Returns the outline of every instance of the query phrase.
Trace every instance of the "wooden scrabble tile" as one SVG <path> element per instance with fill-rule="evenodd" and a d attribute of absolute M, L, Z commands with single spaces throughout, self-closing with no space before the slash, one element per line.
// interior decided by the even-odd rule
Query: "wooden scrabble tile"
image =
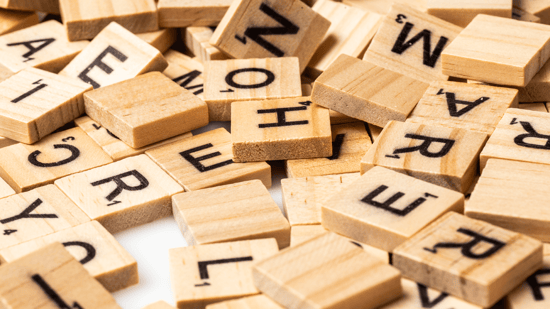
<path fill-rule="evenodd" d="M 328 175 L 350 173 L 355 173 L 360 171 L 360 162 L 362 158 L 372 144 L 371 140 L 363 122 L 349 123 L 331 126 L 332 134 L 332 156 L 325 158 L 319 158 L 291 160 L 286 160 L 286 171 L 287 177 L 294 178 L 300 177 Z"/>
<path fill-rule="evenodd" d="M 84 112 L 84 104 L 83 93 L 92 89 L 88 84 L 76 79 L 33 68 L 27 68 L 0 83 L 0 104 L 1 108 L 0 115 L 0 135 L 24 143 L 31 144 L 40 140 L 80 115 Z"/>
<path fill-rule="evenodd" d="M 252 280 L 251 266 L 258 261 L 264 260 L 278 252 L 277 242 L 273 238 L 265 239 L 249 240 L 226 243 L 205 245 L 190 247 L 169 249 L 169 256 L 170 274 L 174 298 L 178 308 L 203 308 L 209 304 L 259 293 Z"/>
<path fill-rule="evenodd" d="M 158 301 L 142 308 L 143 309 L 174 309 L 176 308 L 169 305 L 169 304 L 163 301 Z"/>
<path fill-rule="evenodd" d="M 37 12 L 30 12 L 11 10 L 0 9 L 0 35 L 6 34 L 29 27 L 35 25 L 39 23 L 39 18 Z"/>
<path fill-rule="evenodd" d="M 213 304 L 206 306 L 206 309 L 252 309 L 256 308 L 269 309 L 284 309 L 280 305 L 275 302 L 268 297 L 264 295 L 257 295 L 255 296 L 244 297 L 239 299 L 226 301 Z"/>
<path fill-rule="evenodd" d="M 169 144 L 146 151 L 146 154 L 150 157 L 181 185 L 188 191 L 192 191 L 222 185 L 255 179 L 259 179 L 267 188 L 271 187 L 271 166 L 264 162 L 234 163 L 231 147 L 231 135 L 225 129 L 220 128 Z"/>
<path fill-rule="evenodd" d="M 162 53 L 164 53 L 176 42 L 178 35 L 177 29 L 171 28 L 162 29 L 155 31 L 142 33 L 135 35 L 157 49 Z"/>
<path fill-rule="evenodd" d="M 3 264 L 12 262 L 40 248 L 47 246 L 52 243 L 57 242 L 62 243 L 69 252 L 72 255 L 80 262 L 89 273 L 93 277 L 101 283 L 108 291 L 112 292 L 137 284 L 139 280 L 137 264 L 135 260 L 116 240 L 101 224 L 96 221 L 91 221 L 71 228 L 66 229 L 13 246 L 0 250 L 0 260 Z"/>
<path fill-rule="evenodd" d="M 513 0 L 513 5 L 523 10 L 540 18 L 540 22 L 543 24 L 550 24 L 550 2 L 544 0 L 540 1 L 520 0 Z"/>
<path fill-rule="evenodd" d="M 232 0 L 159 0 L 158 5 L 157 3 L 158 9 L 159 27 L 164 28 L 179 28 L 203 26 L 217 26 L 222 19 L 231 4 Z"/>
<path fill-rule="evenodd" d="M 492 134 L 498 123 L 508 108 L 512 107 L 517 108 L 518 104 L 518 91 L 515 89 L 463 83 L 444 81 L 434 81 L 430 86 L 407 120 L 409 122 L 430 125 L 434 125 L 452 128 L 462 128 L 488 134 Z"/>
<path fill-rule="evenodd" d="M 539 112 L 521 109 L 515 109 L 509 108 L 499 123 L 496 129 L 489 139 L 480 156 L 480 167 L 483 171 L 488 159 L 492 158 L 546 164 L 550 164 L 550 114 L 546 112 Z"/>
<path fill-rule="evenodd" d="M 227 185 L 178 194 L 172 198 L 174 217 L 188 244 L 193 245 L 198 245 L 249 239 L 268 238 L 272 237 L 276 239 L 280 249 L 289 246 L 290 240 L 290 227 L 287 221 L 263 184 L 258 179 Z"/>
<path fill-rule="evenodd" d="M 316 77 L 326 70 L 329 66 L 339 55 L 344 54 L 354 57 L 361 57 L 377 31 L 382 20 L 382 15 L 352 7 L 341 3 L 327 0 L 321 0 L 316 2 L 312 9 L 331 22 L 330 27 L 324 37 L 322 42 L 309 62 L 306 71 L 307 74 Z"/>
<path fill-rule="evenodd" d="M 394 250 L 393 255 L 393 265 L 403 272 L 403 276 L 420 283 L 457 297 L 473 304 L 489 308 L 542 266 L 542 243 L 524 235 L 503 229 L 482 221 L 475 220 L 450 211 Z"/>
<path fill-rule="evenodd" d="M 367 124 L 367 126 L 369 133 L 371 137 L 372 142 L 375 142 L 376 140 L 379 136 L 383 129 L 383 128 L 371 124 Z"/>
<path fill-rule="evenodd" d="M 532 275 L 519 286 L 506 296 L 506 304 L 508 309 L 544 309 L 548 307 L 549 302 L 549 298 L 548 290 L 543 288 L 548 287 L 548 274 L 550 274 L 550 244 L 543 244 L 543 266 Z"/>
<path fill-rule="evenodd" d="M 91 91 L 84 94 L 84 99 L 86 114 L 106 128 L 131 147 L 136 148 L 141 148 L 204 126 L 208 124 L 208 107 L 204 102 L 160 72 L 150 72 L 132 79 Z"/>
<path fill-rule="evenodd" d="M 391 10 L 384 19 L 380 28 L 366 52 L 363 59 L 383 68 L 388 69 L 426 83 L 436 80 L 445 80 L 449 78 L 441 72 L 442 63 L 441 58 L 442 53 L 462 30 L 462 28 L 430 15 L 423 13 L 403 4 L 394 4 Z"/>
<path fill-rule="evenodd" d="M 209 41 L 213 34 L 214 30 L 208 27 L 187 27 L 182 33 L 182 37 L 184 41 L 186 46 L 195 56 L 199 58 L 202 63 L 205 63 L 206 61 L 219 60 L 224 60 L 230 58 L 227 56 L 216 47 L 210 44 Z"/>
<path fill-rule="evenodd" d="M 546 190 L 541 185 L 550 179 L 547 175 L 550 171 L 550 165 L 505 160 L 489 159 L 465 210 L 465 215 L 472 218 L 482 220 L 507 229 L 521 233 L 546 242 L 550 241 L 548 225 L 550 221 L 550 215 L 546 211 L 547 205 Z M 528 204 L 528 206 L 519 209 L 517 205 Z"/>
<path fill-rule="evenodd" d="M 75 119 L 75 124 L 83 130 L 115 161 L 117 161 L 129 157 L 145 153 L 147 150 L 179 141 L 192 136 L 192 132 L 185 133 L 148 146 L 136 149 L 129 146 L 117 137 L 113 133 L 87 116 L 84 116 L 79 118 Z"/>
<path fill-rule="evenodd" d="M 505 85 L 525 87 L 542 67 L 550 56 L 550 26 L 524 22 L 506 18 L 484 15 L 478 15 L 442 53 L 442 70 L 443 74 L 490 83 Z"/>
<path fill-rule="evenodd" d="M 483 0 L 479 1 L 469 0 L 427 0 L 427 13 L 446 21 L 461 27 L 465 27 L 479 14 L 483 14 L 507 18 L 512 18 L 512 0 Z"/>
<path fill-rule="evenodd" d="M 100 0 L 91 2 L 86 0 L 59 0 L 62 19 L 67 31 L 68 40 L 72 41 L 86 39 L 92 39 L 101 32 L 103 28 L 111 22 L 116 22 L 133 33 L 140 33 L 154 31 L 158 30 L 158 16 L 155 1 L 151 0 Z"/>
<path fill-rule="evenodd" d="M 333 195 L 322 204 L 322 223 L 325 228 L 339 234 L 386 251 L 391 252 L 398 246 L 435 220 L 449 211 L 454 211 L 462 213 L 464 206 L 464 196 L 460 193 L 381 167 L 374 167 L 337 193 Z"/>
<path fill-rule="evenodd" d="M 204 98 L 209 108 L 210 121 L 231 121 L 231 103 L 237 101 L 244 101 L 288 98 L 301 96 L 300 76 L 297 58 L 290 58 L 239 59 L 219 61 L 209 61 L 204 64 L 205 71 Z"/>
<path fill-rule="evenodd" d="M 464 129 L 442 127 L 392 121 L 384 129 L 361 161 L 361 174 L 376 166 L 380 166 L 392 169 L 431 183 L 461 192 L 468 190 L 477 171 L 478 157 L 488 135 Z"/>
<path fill-rule="evenodd" d="M 27 191 L 46 184 L 51 184 L 57 179 L 75 173 L 83 171 L 112 162 L 111 158 L 83 131 L 78 127 L 61 132 L 52 134 L 33 145 L 17 144 L 6 147 L 0 149 L 0 157 L 4 159 L 0 161 L 0 176 L 17 192 Z"/>
<path fill-rule="evenodd" d="M 359 173 L 352 173 L 348 174 L 319 176 L 298 178 L 286 178 L 281 180 L 281 185 L 283 208 L 291 226 L 304 225 L 321 224 L 321 207 L 328 199 L 359 178 Z"/>
<path fill-rule="evenodd" d="M 167 62 L 159 51 L 136 36 L 118 24 L 114 22 L 103 29 L 84 50 L 67 65 L 59 74 L 62 75 L 78 78 L 96 88 L 109 85 L 136 77 L 138 75 L 152 71 L 163 71 L 167 66 Z"/>
<path fill-rule="evenodd" d="M 397 298 L 401 295 L 400 273 L 396 269 L 362 250 L 347 240 L 333 233 L 325 233 L 297 246 L 282 251 L 256 264 L 253 268 L 254 283 L 259 290 L 286 308 L 337 308 L 341 309 L 354 308 L 375 308 Z"/>
<path fill-rule="evenodd" d="M 0 285 L 0 299 L 6 308 L 86 308 L 109 309 L 120 309 L 111 294 L 94 279 L 88 273 L 80 263 L 58 242 L 47 246 L 0 268 L 0 273 L 3 279 Z"/>
<path fill-rule="evenodd" d="M 300 72 L 303 72 L 306 66 L 321 43 L 330 26 L 330 21 L 311 9 L 304 3 L 298 0 L 239 0 L 233 1 L 228 11 L 216 29 L 211 39 L 210 43 L 234 58 L 298 57 L 299 61 Z"/>
<path fill-rule="evenodd" d="M 539 23 L 542 21 L 539 17 L 524 10 L 515 4 L 515 0 L 513 5 L 512 12 L 512 18 L 517 20 L 530 22 Z"/>
<path fill-rule="evenodd" d="M 232 149 L 235 162 L 248 162 L 274 160 L 329 157 L 333 154 L 332 150 L 329 111 L 311 102 L 309 97 L 296 97 L 298 98 L 244 102 L 235 102 L 231 104 L 231 115 Z"/>
<path fill-rule="evenodd" d="M 62 24 L 55 20 L 51 20 L 40 24 L 0 36 L 0 63 L 12 71 L 17 72 L 23 69 L 33 67 L 56 73 L 64 67 L 90 43 L 86 41 L 69 42 Z"/>
<path fill-rule="evenodd" d="M 204 70 L 203 64 L 186 55 L 174 50 L 170 50 L 163 54 L 168 63 L 168 66 L 163 73 L 177 83 L 182 87 L 188 90 L 201 99 L 204 99 L 203 94 L 204 90 L 203 86 L 204 78 L 203 74 Z"/>
<path fill-rule="evenodd" d="M 14 195 L 0 199 L 0 215 L 2 218 L 0 221 L 0 230 L 3 234 L 0 244 L 1 249 L 16 245 L 38 237 L 50 234 L 90 221 L 90 218 L 64 195 L 59 189 L 52 185 L 47 185 L 27 192 Z"/>
<path fill-rule="evenodd" d="M 12 195 L 16 193 L 1 177 L 0 180 L 0 199 Z"/>
<path fill-rule="evenodd" d="M 340 55 L 320 77 L 315 81 L 312 96 L 312 101 L 320 105 L 354 118 L 383 127 L 390 120 L 404 121 L 424 94 L 429 84 L 408 77 L 347 55 Z"/>
<path fill-rule="evenodd" d="M 422 284 L 406 279 L 402 279 L 403 297 L 400 298 L 386 305 L 379 308 L 380 309 L 400 309 L 421 308 L 444 309 L 482 309 L 484 308 L 464 301 L 459 298 L 451 296 L 449 294 L 429 288 Z"/>
<path fill-rule="evenodd" d="M 91 219 L 99 221 L 109 232 L 114 233 L 168 216 L 172 213 L 171 195 L 184 191 L 182 187 L 171 178 L 146 155 L 139 155 L 87 171 L 56 180 L 55 184 L 83 210 Z"/>
<path fill-rule="evenodd" d="M 34 0 L 2 0 L 0 3 L 0 7 L 8 9 L 26 11 L 36 11 L 58 15 L 60 14 L 59 1 L 55 0 L 42 0 L 38 1 Z"/>

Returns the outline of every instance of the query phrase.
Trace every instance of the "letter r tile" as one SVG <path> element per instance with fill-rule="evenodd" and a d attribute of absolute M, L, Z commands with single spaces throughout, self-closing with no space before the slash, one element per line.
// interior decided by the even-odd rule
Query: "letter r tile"
<path fill-rule="evenodd" d="M 457 297 L 476 305 L 486 308 L 490 307 L 511 291 L 541 267 L 543 262 L 542 243 L 530 237 L 498 227 L 482 221 L 475 220 L 450 211 L 393 250 L 393 265 L 399 269 L 407 277 L 417 282 Z"/>
<path fill-rule="evenodd" d="M 109 232 L 113 233 L 146 223 L 171 215 L 172 211 L 171 196 L 177 193 L 183 192 L 183 188 L 159 167 L 146 155 L 140 155 L 121 160 L 111 164 L 73 175 L 58 180 L 54 183 L 68 196 L 91 218 L 100 222 Z"/>
<path fill-rule="evenodd" d="M 376 166 L 381 166 L 401 172 L 428 182 L 464 193 L 468 190 L 476 174 L 478 157 L 487 138 L 486 134 L 463 129 L 424 125 L 420 124 L 391 121 L 386 126 L 374 143 L 369 149 L 361 162 L 361 174 Z"/>
<path fill-rule="evenodd" d="M 483 171 L 489 159 L 493 158 L 527 162 L 545 164 L 550 164 L 550 114 L 546 113 L 520 109 L 510 108 L 505 113 L 494 132 L 489 139 L 480 156 L 480 166 Z"/>

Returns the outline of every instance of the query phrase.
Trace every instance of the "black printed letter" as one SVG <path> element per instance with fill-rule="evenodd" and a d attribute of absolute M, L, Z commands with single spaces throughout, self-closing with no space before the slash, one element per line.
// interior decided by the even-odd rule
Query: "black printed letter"
<path fill-rule="evenodd" d="M 524 147 L 537 149 L 550 150 L 550 135 L 546 135 L 537 133 L 530 123 L 526 122 L 520 121 L 520 123 L 524 130 L 529 133 L 519 135 L 514 138 L 514 142 L 519 146 L 523 146 Z M 526 138 L 535 138 L 546 139 L 546 144 L 542 145 L 527 143 L 525 141 Z"/>
<path fill-rule="evenodd" d="M 550 287 L 550 282 L 539 282 L 537 278 L 538 275 L 545 275 L 550 274 L 550 269 L 540 269 L 528 278 L 526 281 L 530 287 L 531 287 L 533 296 L 536 301 L 541 301 L 545 299 L 541 289 L 543 287 Z"/>
<path fill-rule="evenodd" d="M 448 38 L 441 36 L 432 54 L 431 47 L 431 31 L 425 29 L 412 38 L 408 42 L 406 40 L 411 30 L 414 26 L 412 23 L 406 22 L 393 47 L 391 51 L 400 55 L 416 43 L 421 39 L 423 39 L 423 64 L 432 68 L 434 68 L 439 58 L 444 47 L 448 41 Z"/>
<path fill-rule="evenodd" d="M 424 136 L 415 134 L 406 134 L 405 137 L 408 138 L 420 140 L 423 140 L 424 142 L 418 146 L 403 148 L 394 150 L 393 155 L 395 156 L 386 156 L 388 157 L 399 158 L 398 154 L 419 151 L 421 155 L 432 158 L 436 158 L 445 156 L 451 149 L 455 142 L 454 140 Z M 442 143 L 443 145 L 440 151 L 436 152 L 430 152 L 429 149 L 432 143 Z"/>
<path fill-rule="evenodd" d="M 286 126 L 301 125 L 305 125 L 309 123 L 308 120 L 298 121 L 294 121 L 286 122 L 286 112 L 296 111 L 307 110 L 307 106 L 301 106 L 299 107 L 278 108 L 272 109 L 268 109 L 258 110 L 257 112 L 258 114 L 277 113 L 277 122 L 273 123 L 259 124 L 259 128 L 279 127 Z"/>
<path fill-rule="evenodd" d="M 180 155 L 194 166 L 198 170 L 201 172 L 205 172 L 234 163 L 232 160 L 228 160 L 208 166 L 204 166 L 200 161 L 203 161 L 214 157 L 221 156 L 221 153 L 217 151 L 203 156 L 198 157 L 194 157 L 190 154 L 213 147 L 214 146 L 210 143 L 204 145 L 196 147 L 186 151 L 180 152 Z"/>
<path fill-rule="evenodd" d="M 399 216 L 405 216 L 411 212 L 419 206 L 425 202 L 427 197 L 432 197 L 437 198 L 437 196 L 427 193 L 426 192 L 425 197 L 418 198 L 411 203 L 403 209 L 391 207 L 391 205 L 405 195 L 404 193 L 398 192 L 383 202 L 379 202 L 374 200 L 374 199 L 389 187 L 382 185 L 376 189 L 363 198 L 361 201 L 375 207 L 383 209 L 392 213 Z"/>
<path fill-rule="evenodd" d="M 17 103 L 29 96 L 42 89 L 48 86 L 47 84 L 41 84 L 39 83 L 43 80 L 41 79 L 39 79 L 39 80 L 32 83 L 34 85 L 39 85 L 27 92 L 12 100 L 11 102 L 13 103 Z"/>
<path fill-rule="evenodd" d="M 104 57 L 108 54 L 112 55 L 120 61 L 125 62 L 128 57 L 120 52 L 120 51 L 111 46 L 108 46 L 92 63 L 81 72 L 78 76 L 81 80 L 92 85 L 94 89 L 101 87 L 97 82 L 91 79 L 87 74 L 96 66 L 108 74 L 111 74 L 114 70 L 102 61 Z"/>
<path fill-rule="evenodd" d="M 477 106 L 485 102 L 491 98 L 487 97 L 482 97 L 478 99 L 473 102 L 460 100 L 456 100 L 455 93 L 447 92 L 446 95 L 446 99 L 449 111 L 451 117 L 459 117 L 465 114 L 470 111 Z M 459 110 L 457 109 L 457 104 L 462 104 L 467 106 Z"/>
<path fill-rule="evenodd" d="M 79 246 L 85 249 L 86 251 L 86 256 L 81 260 L 80 261 L 81 264 L 85 264 L 93 259 L 96 255 L 96 251 L 94 247 L 88 243 L 77 241 L 73 241 L 71 242 L 66 242 L 62 244 L 66 247 L 73 246 Z"/>
<path fill-rule="evenodd" d="M 54 167 L 59 166 L 70 163 L 75 160 L 79 157 L 80 153 L 79 149 L 74 146 L 70 145 L 60 144 L 53 145 L 54 149 L 63 148 L 68 150 L 72 153 L 67 159 L 61 160 L 57 162 L 47 163 L 40 162 L 37 158 L 41 153 L 41 151 L 37 150 L 28 155 L 28 161 L 32 164 L 39 167 Z"/>
<path fill-rule="evenodd" d="M 473 259 L 483 259 L 489 257 L 505 246 L 505 243 L 495 239 L 487 237 L 470 230 L 462 228 L 459 228 L 457 231 L 472 237 L 473 239 L 468 242 L 464 243 L 448 243 L 444 242 L 436 244 L 432 249 L 428 248 L 424 248 L 424 250 L 431 252 L 435 254 L 438 248 L 461 248 L 461 253 L 466 257 Z M 485 242 L 493 246 L 484 252 L 480 254 L 472 252 L 473 248 L 481 242 Z"/>
<path fill-rule="evenodd" d="M 332 156 L 327 158 L 327 159 L 331 160 L 335 160 L 339 158 L 341 147 L 343 143 L 345 135 L 346 134 L 338 134 L 335 139 L 332 143 L 332 146 L 333 152 Z"/>
<path fill-rule="evenodd" d="M 119 195 L 123 190 L 134 191 L 138 191 L 147 188 L 149 184 L 148 180 L 140 173 L 136 170 L 133 170 L 111 177 L 91 183 L 92 186 L 96 186 L 111 182 L 112 181 L 117 185 L 116 189 L 111 192 L 106 198 L 109 201 L 111 201 Z M 121 179 L 132 176 L 138 180 L 140 184 L 136 186 L 130 186 Z"/>
<path fill-rule="evenodd" d="M 7 218 L 0 220 L 0 223 L 5 224 L 21 219 L 28 218 L 57 218 L 59 217 L 55 214 L 31 214 L 31 211 L 32 212 L 42 204 L 42 199 L 38 198 L 29 206 L 25 209 L 19 214 L 18 215 Z"/>
<path fill-rule="evenodd" d="M 229 72 L 225 78 L 226 83 L 230 86 L 241 89 L 252 89 L 265 87 L 271 84 L 275 79 L 274 73 L 268 70 L 260 68 L 246 68 L 242 69 L 239 69 Z M 246 72 L 255 72 L 264 73 L 266 76 L 266 80 L 261 83 L 245 85 L 234 82 L 235 75 Z"/>
<path fill-rule="evenodd" d="M 44 48 L 55 41 L 55 38 L 48 38 L 46 39 L 42 39 L 12 43 L 6 45 L 8 46 L 13 46 L 24 45 L 28 50 L 29 51 L 21 56 L 27 59 L 23 62 L 26 62 L 35 59 L 30 57 L 32 56 L 32 55 Z M 35 47 L 33 45 L 33 43 L 42 43 Z"/>
<path fill-rule="evenodd" d="M 192 86 L 187 87 L 188 83 L 189 84 L 199 76 L 203 73 L 197 70 L 194 70 L 190 72 L 173 79 L 173 81 L 180 84 L 180 86 L 184 88 L 184 89 L 191 90 L 197 88 L 201 88 L 192 93 L 195 95 L 197 95 L 203 92 L 203 84 Z"/>
<path fill-rule="evenodd" d="M 58 308 L 63 309 L 84 309 L 76 302 L 73 303 L 73 307 L 71 308 L 48 283 L 44 281 L 44 280 L 40 275 L 36 274 L 31 277 L 33 280 L 52 301 L 56 304 Z"/>
<path fill-rule="evenodd" d="M 432 308 L 434 307 L 444 300 L 448 295 L 447 293 L 441 292 L 441 294 L 436 298 L 432 301 L 429 297 L 427 288 L 424 284 L 417 283 L 419 294 L 421 300 L 422 308 Z"/>

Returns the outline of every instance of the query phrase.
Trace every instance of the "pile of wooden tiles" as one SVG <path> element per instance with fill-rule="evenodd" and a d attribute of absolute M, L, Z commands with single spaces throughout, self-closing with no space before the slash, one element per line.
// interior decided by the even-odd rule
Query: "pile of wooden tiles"
<path fill-rule="evenodd" d="M 173 215 L 188 246 L 169 250 L 169 266 L 176 308 L 239 309 L 315 308 L 362 309 L 434 308 L 447 309 L 496 308 L 519 309 L 550 308 L 550 241 L 550 125 L 550 61 L 550 1 L 543 0 L 324 0 L 0 0 L 0 308 L 120 309 L 111 293 L 139 283 L 137 262 L 111 234 Z M 282 211 L 268 190 L 272 185 L 272 165 L 283 164 L 287 177 L 281 181 Z M 175 308 L 162 301 L 143 308 Z"/>

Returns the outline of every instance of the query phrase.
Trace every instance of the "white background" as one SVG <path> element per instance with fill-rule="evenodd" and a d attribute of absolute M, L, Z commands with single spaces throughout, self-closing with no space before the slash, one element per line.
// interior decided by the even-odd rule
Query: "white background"
<path fill-rule="evenodd" d="M 171 285 L 168 261 L 168 249 L 188 246 L 173 217 L 171 216 L 137 227 L 113 234 L 119 243 L 137 260 L 140 283 L 133 286 L 114 293 L 113 295 L 120 306 L 124 309 L 139 309 L 151 303 L 161 300 L 175 306 Z M 272 168 L 272 177 L 273 185 L 269 190 L 273 198 L 282 210 L 282 197 L 280 187 L 280 180 L 286 177 L 283 161 L 269 162 Z M 193 131 L 194 135 L 224 126 L 230 132 L 229 122 L 214 122 L 203 128 Z"/>

